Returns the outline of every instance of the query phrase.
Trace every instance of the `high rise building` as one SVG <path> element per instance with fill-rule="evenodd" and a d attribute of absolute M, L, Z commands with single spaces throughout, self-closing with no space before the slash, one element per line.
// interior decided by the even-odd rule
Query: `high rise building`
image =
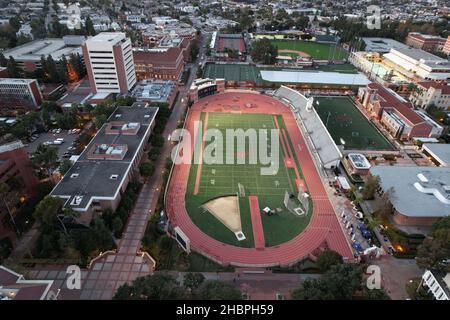
<path fill-rule="evenodd" d="M 101 92 L 112 93 L 126 93 L 136 84 L 136 75 L 134 63 L 131 43 L 130 39 L 125 36 L 125 33 L 115 32 L 103 32 L 87 40 L 83 46 L 83 53 L 92 91 L 95 93 Z"/>

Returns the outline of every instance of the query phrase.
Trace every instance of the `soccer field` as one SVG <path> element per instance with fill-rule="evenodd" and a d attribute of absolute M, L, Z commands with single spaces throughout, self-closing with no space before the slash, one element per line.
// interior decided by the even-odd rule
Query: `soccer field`
<path fill-rule="evenodd" d="M 349 150 L 353 149 L 360 150 L 395 150 L 392 145 L 373 124 L 369 122 L 348 97 L 314 97 L 314 106 L 323 122 L 326 126 L 335 143 L 339 145 L 342 144 L 341 139 L 345 142 L 345 149 Z"/>
<path fill-rule="evenodd" d="M 278 50 L 292 50 L 304 52 L 316 59 L 333 60 L 342 60 L 348 57 L 348 53 L 340 47 L 335 45 L 298 40 L 272 40 L 271 43 L 277 46 Z M 287 55 L 284 52 L 283 55 Z"/>
<path fill-rule="evenodd" d="M 252 223 L 248 197 L 251 195 L 258 196 L 260 209 L 267 207 L 278 209 L 276 214 L 272 216 L 261 215 L 266 246 L 274 246 L 290 240 L 306 228 L 310 218 L 310 212 L 305 216 L 296 216 L 285 208 L 283 203 L 285 191 L 297 194 L 295 169 L 284 167 L 283 152 L 280 142 L 279 151 L 279 170 L 272 175 L 261 175 L 260 168 L 269 165 L 255 164 L 248 164 L 249 155 L 258 151 L 256 145 L 251 145 L 246 140 L 246 152 L 242 154 L 238 152 L 235 139 L 235 164 L 202 164 L 199 183 L 198 194 L 194 195 L 198 167 L 195 163 L 191 166 L 186 197 L 186 208 L 193 222 L 208 235 L 222 242 L 243 247 L 254 247 Z M 210 200 L 222 196 L 239 194 L 239 184 L 243 185 L 245 190 L 245 196 L 239 196 L 239 204 L 242 228 L 246 240 L 238 241 L 235 235 L 217 219 L 203 209 L 201 205 Z M 275 122 L 273 115 L 257 114 L 209 113 L 207 124 L 208 129 L 214 128 L 219 130 L 226 137 L 226 129 L 269 129 L 276 129 Z M 236 164 L 238 156 L 245 158 L 245 164 Z M 284 123 L 280 115 L 277 119 L 281 127 L 284 128 Z M 201 119 L 204 123 L 206 114 L 202 113 Z M 266 149 L 271 150 L 270 138 Z M 226 140 L 222 147 L 226 149 Z M 205 142 L 205 147 L 212 142 Z M 296 164 L 299 171 L 298 163 L 296 159 Z M 289 143 L 293 146 L 288 136 Z"/>

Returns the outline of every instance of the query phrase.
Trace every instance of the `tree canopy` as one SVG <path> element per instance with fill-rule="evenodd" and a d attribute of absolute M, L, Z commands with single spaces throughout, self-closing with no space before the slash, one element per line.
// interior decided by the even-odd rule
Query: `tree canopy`
<path fill-rule="evenodd" d="M 263 38 L 265 39 L 260 39 L 253 42 L 252 45 L 251 56 L 252 58 L 255 62 L 269 65 L 275 63 L 275 57 L 276 59 L 278 53 L 277 48 L 277 47 L 270 42 L 270 40 Z"/>

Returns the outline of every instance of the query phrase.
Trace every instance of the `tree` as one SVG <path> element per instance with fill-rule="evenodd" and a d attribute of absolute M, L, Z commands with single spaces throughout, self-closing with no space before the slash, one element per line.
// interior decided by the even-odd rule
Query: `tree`
<path fill-rule="evenodd" d="M 141 176 L 143 176 L 146 181 L 153 175 L 155 169 L 153 164 L 151 162 L 147 161 L 143 163 L 142 163 L 139 168 L 139 173 L 140 171 Z"/>
<path fill-rule="evenodd" d="M 370 175 L 367 179 L 365 183 L 364 187 L 362 191 L 362 195 L 365 200 L 368 200 L 373 199 L 376 191 L 379 187 L 379 177 Z"/>
<path fill-rule="evenodd" d="M 143 277 L 140 277 L 133 281 L 131 285 L 126 284 L 118 288 L 113 300 L 130 300 L 134 299 L 139 300 L 165 300 L 182 299 L 186 297 L 183 289 L 174 277 L 168 274 L 162 273 L 155 273 L 155 274 Z"/>
<path fill-rule="evenodd" d="M 187 273 L 184 277 L 183 283 L 184 287 L 189 289 L 192 291 L 193 291 L 197 290 L 204 281 L 205 279 L 204 275 L 200 273 L 196 273 L 190 272 L 192 273 Z"/>
<path fill-rule="evenodd" d="M 362 272 L 359 266 L 351 264 L 339 264 L 333 266 L 319 279 L 306 280 L 300 287 L 292 292 L 292 299 L 311 300 L 347 300 L 351 299 L 357 290 L 360 289 L 362 281 Z"/>
<path fill-rule="evenodd" d="M 340 264 L 344 263 L 343 262 L 342 256 L 338 253 L 334 251 L 330 250 L 326 250 L 321 253 L 318 258 L 316 262 L 316 263 L 318 267 L 321 272 L 325 272 L 329 270 L 332 266 Z"/>
<path fill-rule="evenodd" d="M 40 201 L 35 210 L 32 216 L 38 221 L 45 226 L 52 228 L 56 225 L 57 219 L 58 221 L 57 215 L 61 213 L 64 202 L 62 198 L 57 197 L 53 197 L 48 194 L 44 199 Z"/>
<path fill-rule="evenodd" d="M 20 78 L 22 73 L 21 69 L 18 67 L 17 63 L 13 57 L 11 56 L 10 55 L 6 68 L 7 66 L 7 71 L 9 76 L 13 78 Z"/>
<path fill-rule="evenodd" d="M 445 217 L 441 218 L 433 223 L 432 227 L 432 231 L 435 231 L 441 229 L 450 229 L 450 216 Z"/>
<path fill-rule="evenodd" d="M 199 298 L 205 300 L 242 300 L 241 292 L 232 285 L 221 281 L 213 280 L 209 280 L 204 282 L 198 289 L 197 292 Z"/>
<path fill-rule="evenodd" d="M 265 39 L 256 40 L 252 45 L 251 56 L 254 61 L 259 63 L 268 64 L 266 65 L 274 64 L 277 54 L 278 54 L 277 47 L 271 43 L 269 39 Z"/>
<path fill-rule="evenodd" d="M 46 170 L 48 175 L 49 175 L 49 171 L 50 169 L 55 168 L 58 160 L 58 149 L 52 146 L 44 145 L 40 144 L 37 148 L 36 152 L 34 153 L 33 162 L 38 166 Z"/>
<path fill-rule="evenodd" d="M 364 287 L 363 292 L 363 298 L 366 300 L 390 300 L 390 298 L 389 296 L 383 288 L 379 289 L 371 289 L 371 290 L 366 287 Z"/>
<path fill-rule="evenodd" d="M 9 19 L 9 24 L 15 32 L 19 31 L 19 30 L 21 27 L 20 19 L 16 16 L 14 16 Z"/>
<path fill-rule="evenodd" d="M 90 36 L 94 36 L 96 33 L 93 23 L 90 17 L 88 16 L 85 21 L 85 31 L 86 35 Z"/>
<path fill-rule="evenodd" d="M 0 52 L 0 66 L 3 67 L 7 67 L 8 60 L 7 60 L 2 52 Z"/>
<path fill-rule="evenodd" d="M 102 114 L 98 116 L 95 119 L 95 125 L 97 129 L 100 129 L 107 121 L 107 116 Z"/>
<path fill-rule="evenodd" d="M 32 41 L 32 38 L 28 35 L 21 32 L 18 36 L 17 41 L 17 46 L 19 46 L 21 45 L 29 42 Z"/>
<path fill-rule="evenodd" d="M 438 229 L 432 232 L 431 236 L 426 237 L 422 244 L 418 247 L 416 261 L 419 267 L 429 269 L 435 269 L 443 271 L 450 271 L 448 264 L 442 262 L 450 258 L 450 229 L 446 228 L 442 229 Z"/>
<path fill-rule="evenodd" d="M 72 161 L 68 160 L 69 159 L 64 159 L 60 165 L 59 168 L 59 172 L 63 175 L 65 175 L 67 172 L 72 166 Z"/>
<path fill-rule="evenodd" d="M 41 17 L 37 19 L 33 19 L 30 24 L 32 29 L 31 32 L 35 40 L 36 39 L 41 39 L 46 37 L 47 35 L 47 30 L 45 24 L 45 19 L 42 17 Z"/>

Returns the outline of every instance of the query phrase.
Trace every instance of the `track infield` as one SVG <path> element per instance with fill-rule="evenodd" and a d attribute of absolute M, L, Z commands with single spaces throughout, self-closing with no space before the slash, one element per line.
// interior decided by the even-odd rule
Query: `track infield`
<path fill-rule="evenodd" d="M 292 213 L 267 215 L 261 214 L 261 220 L 264 231 L 265 248 L 255 248 L 249 196 L 257 195 L 260 208 L 264 208 L 267 202 L 273 210 L 280 202 L 282 192 L 275 187 L 275 178 L 266 179 L 255 176 L 255 168 L 245 171 L 233 168 L 223 168 L 219 171 L 204 162 L 201 170 L 199 192 L 197 196 L 192 195 L 194 187 L 197 167 L 195 164 L 183 163 L 175 165 L 171 175 L 165 199 L 165 209 L 173 227 L 179 227 L 188 238 L 192 249 L 223 265 L 231 264 L 237 266 L 265 267 L 280 265 L 284 266 L 291 265 L 312 255 L 316 255 L 325 249 L 332 249 L 348 259 L 353 259 L 353 253 L 330 202 L 314 163 L 294 117 L 289 107 L 274 98 L 250 92 L 227 92 L 206 97 L 200 100 L 190 108 L 185 128 L 193 135 L 196 122 L 203 119 L 208 112 L 208 127 L 215 127 L 216 123 L 214 117 L 219 117 L 223 125 L 233 126 L 246 124 L 255 127 L 274 126 L 274 115 L 278 118 L 280 129 L 287 132 L 285 143 L 289 145 L 291 154 L 295 155 L 295 163 L 299 169 L 312 203 L 312 210 L 304 221 L 304 227 L 298 227 L 292 234 L 292 220 L 288 214 L 294 218 Z M 239 191 L 238 180 L 245 186 L 245 196 L 239 197 L 242 230 L 246 239 L 238 242 L 235 235 L 212 215 L 198 210 L 201 204 L 215 196 L 219 196 L 223 193 L 234 195 Z M 283 167 L 289 173 L 282 178 L 283 169 L 280 165 L 278 183 L 284 187 L 290 186 L 295 190 L 295 170 Z M 220 182 L 221 191 L 214 190 Z M 223 177 L 217 180 L 213 175 Z M 185 154 L 183 149 L 179 154 Z M 284 155 L 282 149 L 279 155 Z M 276 201 L 273 206 L 270 201 Z M 213 185 L 210 180 L 215 180 Z"/>

